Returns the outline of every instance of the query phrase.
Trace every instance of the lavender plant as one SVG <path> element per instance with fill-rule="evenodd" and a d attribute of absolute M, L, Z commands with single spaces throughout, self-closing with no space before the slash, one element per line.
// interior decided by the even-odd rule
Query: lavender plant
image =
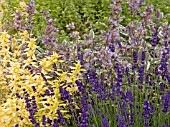
<path fill-rule="evenodd" d="M 124 26 L 120 23 L 126 17 L 122 17 L 122 0 L 113 0 L 111 6 L 112 14 L 109 19 L 110 23 L 107 31 L 101 31 L 101 35 L 95 35 L 93 29 L 85 36 L 85 40 L 80 40 L 80 38 L 75 35 L 74 43 L 64 41 L 60 46 L 60 50 L 55 44 L 57 39 L 55 35 L 58 29 L 53 26 L 53 20 L 49 18 L 43 41 L 47 49 L 43 55 L 38 54 L 34 39 L 30 39 L 26 30 L 22 36 L 22 41 L 23 45 L 15 47 L 17 38 L 13 38 L 9 39 L 9 35 L 5 33 L 2 34 L 1 51 L 2 62 L 1 67 L 3 71 L 1 79 L 1 84 L 5 84 L 10 88 L 8 92 L 4 91 L 3 93 L 9 93 L 4 97 L 4 101 L 0 109 L 5 115 L 2 119 L 3 123 L 8 124 L 6 110 L 15 111 L 17 116 L 17 122 L 12 121 L 12 126 L 24 126 L 25 121 L 29 121 L 30 126 L 54 126 L 93 127 L 110 127 L 147 126 L 170 126 L 170 120 L 169 115 L 170 111 L 170 70 L 169 65 L 170 61 L 169 30 L 170 26 L 167 22 L 162 23 L 163 17 L 159 9 L 156 10 L 156 15 L 152 15 L 154 10 L 153 6 L 145 6 L 145 10 L 141 12 L 141 6 L 144 1 L 128 1 L 131 6 L 131 11 L 134 17 L 140 13 L 141 20 L 135 20 Z M 17 86 L 16 82 L 23 83 L 21 79 L 25 76 L 29 78 L 23 79 L 27 84 Z M 74 24 L 68 24 L 68 29 L 74 29 Z M 20 48 L 24 50 L 21 53 L 14 50 Z M 16 59 L 9 60 L 10 53 Z M 73 67 L 71 67 L 76 60 L 80 61 Z M 12 68 L 12 72 L 8 73 L 6 70 Z M 13 104 L 16 109 L 11 109 Z M 15 80 L 11 79 L 15 76 Z M 22 112 L 26 113 L 22 116 Z M 13 94 L 15 97 L 11 98 Z M 10 99 L 6 100 L 8 96 Z M 24 120 L 20 121 L 22 117 Z"/>

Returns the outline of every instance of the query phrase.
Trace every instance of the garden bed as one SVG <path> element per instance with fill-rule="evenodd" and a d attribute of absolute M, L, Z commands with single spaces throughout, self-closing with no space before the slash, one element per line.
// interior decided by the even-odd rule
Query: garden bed
<path fill-rule="evenodd" d="M 170 29 L 168 13 L 168 7 L 162 10 L 163 7 L 157 4 L 142 0 L 137 1 L 123 0 L 102 0 L 79 1 L 79 4 L 74 0 L 62 2 L 62 0 L 54 1 L 28 0 L 18 1 L 8 0 L 1 5 L 3 10 L 2 25 L 3 27 L 0 38 L 0 127 L 57 127 L 61 126 L 66 127 L 139 127 L 166 127 L 170 126 L 170 47 L 169 43 L 170 39 L 169 34 Z"/>

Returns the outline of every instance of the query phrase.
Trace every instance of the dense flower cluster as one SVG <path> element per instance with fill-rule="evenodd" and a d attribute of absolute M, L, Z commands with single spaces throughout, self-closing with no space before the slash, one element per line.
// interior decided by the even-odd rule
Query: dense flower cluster
<path fill-rule="evenodd" d="M 80 40 L 78 31 L 74 31 L 70 36 L 74 42 L 63 41 L 61 45 L 58 42 L 57 35 L 59 31 L 57 27 L 53 23 L 57 21 L 51 18 L 50 11 L 40 10 L 44 17 L 47 21 L 47 25 L 43 35 L 40 37 L 30 34 L 32 30 L 32 23 L 33 16 L 36 12 L 34 8 L 35 4 L 34 0 L 31 0 L 29 4 L 21 3 L 22 10 L 17 11 L 14 15 L 14 23 L 7 22 L 7 25 L 18 31 L 18 35 L 12 35 L 7 31 L 2 33 L 0 39 L 0 96 L 0 126 L 8 127 L 12 126 L 19 127 L 31 126 L 40 127 L 65 127 L 69 126 L 74 127 L 116 127 L 143 126 L 147 127 L 152 126 L 169 126 L 170 116 L 169 118 L 170 108 L 170 82 L 169 53 L 170 49 L 169 42 L 169 24 L 164 22 L 160 23 L 162 18 L 160 10 L 156 9 L 156 17 L 152 14 L 154 10 L 153 6 L 144 6 L 146 1 L 140 0 L 126 1 L 129 6 L 130 13 L 135 19 L 135 15 L 140 15 L 142 20 L 135 20 L 124 26 L 120 23 L 125 19 L 122 17 L 124 0 L 112 0 L 111 9 L 112 15 L 109 19 L 109 25 L 104 25 L 109 29 L 106 31 L 101 31 L 101 35 L 97 36 L 93 30 L 84 35 L 85 40 Z M 65 26 L 69 30 L 75 30 L 74 21 Z M 22 24 L 25 19 L 28 24 Z"/>

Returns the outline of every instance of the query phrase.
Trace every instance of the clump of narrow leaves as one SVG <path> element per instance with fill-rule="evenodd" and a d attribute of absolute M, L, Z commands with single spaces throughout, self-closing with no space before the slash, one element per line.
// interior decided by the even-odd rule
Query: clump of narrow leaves
<path fill-rule="evenodd" d="M 0 123 L 4 126 L 15 126 L 16 123 L 20 126 L 41 126 L 45 124 L 50 125 L 55 124 L 56 120 L 58 121 L 62 115 L 63 119 L 71 118 L 68 107 L 71 103 L 75 108 L 73 109 L 78 109 L 78 105 L 76 103 L 74 95 L 79 90 L 75 82 L 80 76 L 81 66 L 79 62 L 73 67 L 68 67 L 66 71 L 62 70 L 61 66 L 64 62 L 58 54 L 54 53 L 51 55 L 47 55 L 41 60 L 37 57 L 37 53 L 36 39 L 30 37 L 29 32 L 25 31 L 20 34 L 19 32 L 20 36 L 11 36 L 4 32 L 1 34 L 0 41 L 0 54 L 1 62 L 0 60 L 1 76 L 0 81 L 1 89 L 1 93 L 3 96 L 3 100 L 1 100 L 1 105 L 0 109 L 1 113 L 0 118 Z M 62 124 L 62 121 L 60 120 L 59 124 Z M 49 123 L 45 121 L 47 120 L 50 121 Z M 57 114 L 58 111 L 61 114 Z"/>

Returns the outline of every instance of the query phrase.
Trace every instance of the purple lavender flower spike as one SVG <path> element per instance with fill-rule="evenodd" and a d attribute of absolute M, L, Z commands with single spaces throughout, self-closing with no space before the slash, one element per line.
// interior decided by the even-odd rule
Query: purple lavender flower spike
<path fill-rule="evenodd" d="M 129 90 L 127 90 L 126 93 L 126 98 L 127 98 L 132 102 L 134 102 L 134 98 L 132 92 Z"/>
<path fill-rule="evenodd" d="M 138 58 L 137 53 L 136 51 L 133 51 L 133 60 L 134 64 L 137 63 Z"/>
<path fill-rule="evenodd" d="M 33 115 L 30 115 L 29 118 L 31 122 L 35 125 L 37 124 L 37 123 Z"/>
<path fill-rule="evenodd" d="M 78 88 L 82 95 L 85 93 L 85 90 L 81 82 L 77 80 L 76 79 L 76 83 L 78 87 Z"/>
<path fill-rule="evenodd" d="M 82 104 L 81 112 L 82 116 L 81 117 L 81 122 L 79 127 L 88 127 L 88 115 L 89 117 L 88 112 L 88 103 L 87 105 L 86 100 L 89 98 L 82 96 L 81 99 L 81 106 Z"/>
<path fill-rule="evenodd" d="M 157 66 L 155 69 L 155 74 L 158 75 L 159 75 L 159 71 Z"/>
<path fill-rule="evenodd" d="M 19 98 L 20 98 L 22 97 L 18 94 L 20 93 L 16 93 L 16 97 Z"/>
<path fill-rule="evenodd" d="M 107 118 L 103 115 L 101 115 L 102 121 L 102 126 L 105 127 L 109 127 L 109 122 Z"/>
<path fill-rule="evenodd" d="M 149 123 L 148 122 L 144 122 L 144 127 L 149 127 Z"/>
<path fill-rule="evenodd" d="M 65 127 L 66 126 L 65 119 L 59 109 L 58 108 L 57 113 L 59 117 L 60 124 Z"/>
<path fill-rule="evenodd" d="M 161 82 L 160 85 L 160 89 L 163 93 L 165 89 L 165 84 Z"/>
<path fill-rule="evenodd" d="M 60 91 L 60 95 L 62 100 L 68 100 L 70 104 L 71 103 L 73 102 L 73 99 L 72 99 L 70 94 L 69 93 L 65 88 L 60 87 L 59 89 Z"/>
<path fill-rule="evenodd" d="M 143 65 L 145 60 L 146 55 L 145 57 L 145 51 L 142 51 L 142 56 L 141 59 Z"/>
<path fill-rule="evenodd" d="M 36 90 L 35 86 L 32 86 L 33 91 L 36 92 Z"/>
<path fill-rule="evenodd" d="M 51 127 L 52 123 L 52 120 L 48 118 L 47 117 L 47 122 Z"/>
<path fill-rule="evenodd" d="M 46 116 L 44 114 L 42 117 L 42 125 L 45 127 L 46 127 Z"/>
<path fill-rule="evenodd" d="M 36 114 L 34 113 L 38 111 L 36 102 L 35 97 L 36 96 L 32 96 L 32 109 L 34 110 L 33 113 L 34 114 Z"/>
<path fill-rule="evenodd" d="M 138 80 L 139 78 L 139 83 L 141 83 L 142 85 L 143 81 L 144 70 L 144 66 L 141 66 L 139 69 L 139 76 Z"/>
<path fill-rule="evenodd" d="M 157 44 L 157 37 L 158 33 L 156 32 L 155 32 L 152 38 L 152 45 L 154 48 Z"/>
<path fill-rule="evenodd" d="M 56 119 L 54 119 L 54 125 L 53 123 L 52 127 L 59 127 L 58 122 L 58 120 Z"/>
<path fill-rule="evenodd" d="M 123 117 L 122 119 L 119 113 L 117 113 L 116 116 L 118 120 L 118 127 L 127 127 L 125 123 L 125 121 Z"/>
<path fill-rule="evenodd" d="M 165 96 L 162 96 L 163 105 L 162 112 L 166 113 L 166 111 L 167 113 L 170 106 L 170 89 Z"/>
<path fill-rule="evenodd" d="M 47 80 L 44 74 L 42 72 L 41 75 L 45 82 L 47 82 Z"/>
<path fill-rule="evenodd" d="M 151 110 L 150 103 L 147 99 L 145 102 L 144 100 L 144 107 L 143 116 L 145 120 L 144 125 L 146 127 L 150 126 L 149 125 L 149 122 L 148 122 L 150 118 L 150 114 Z"/>

